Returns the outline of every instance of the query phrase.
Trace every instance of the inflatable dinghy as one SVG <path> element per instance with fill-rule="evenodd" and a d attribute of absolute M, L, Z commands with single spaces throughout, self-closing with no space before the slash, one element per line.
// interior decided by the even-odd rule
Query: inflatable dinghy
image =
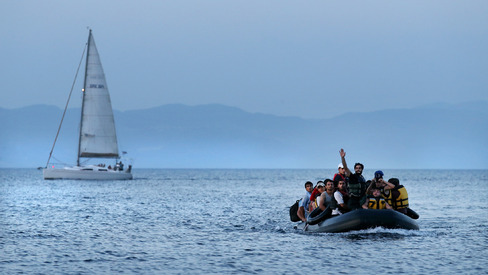
<path fill-rule="evenodd" d="M 301 227 L 304 231 L 311 232 L 321 232 L 334 233 L 351 231 L 379 227 L 391 229 L 398 229 L 419 230 L 419 227 L 416 221 L 410 217 L 397 211 L 393 210 L 359 209 L 337 216 L 330 217 L 330 211 L 327 210 L 323 211 L 318 210 L 315 214 L 313 210 L 307 219 L 307 224 L 304 223 L 296 227 Z"/>

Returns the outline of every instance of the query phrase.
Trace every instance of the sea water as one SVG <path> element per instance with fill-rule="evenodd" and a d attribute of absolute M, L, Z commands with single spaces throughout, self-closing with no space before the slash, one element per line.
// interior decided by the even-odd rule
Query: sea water
<path fill-rule="evenodd" d="M 88 274 L 129 273 L 158 274 L 303 274 L 307 273 L 350 274 L 488 274 L 488 170 L 384 170 L 386 178 L 397 177 L 408 191 L 410 207 L 420 215 L 418 231 L 379 228 L 345 233 L 304 233 L 295 229 L 289 218 L 289 207 L 304 194 L 304 184 L 307 180 L 316 181 L 332 177 L 334 170 L 150 170 L 134 169 L 134 181 L 106 181 L 42 180 L 42 171 L 31 169 L 0 169 L 0 273 L 5 274 L 27 273 L 50 274 Z M 374 170 L 365 170 L 365 177 L 372 178 Z"/>

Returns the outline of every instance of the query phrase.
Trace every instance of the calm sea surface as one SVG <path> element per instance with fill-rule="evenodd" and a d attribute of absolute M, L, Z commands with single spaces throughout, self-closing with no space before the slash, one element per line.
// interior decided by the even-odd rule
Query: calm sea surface
<path fill-rule="evenodd" d="M 288 209 L 304 192 L 304 182 L 308 180 L 316 181 L 334 175 L 334 170 L 135 170 L 133 181 L 42 181 L 42 171 L 26 169 L 0 169 L 0 274 L 28 273 L 49 274 L 139 273 L 150 274 L 302 274 L 306 273 L 351 274 L 488 274 L 488 170 L 384 170 L 386 178 L 397 177 L 408 190 L 410 207 L 420 214 L 419 231 L 375 229 L 345 233 L 327 234 L 311 234 L 297 231 L 289 220 Z M 372 177 L 373 171 L 365 170 L 365 176 Z"/>

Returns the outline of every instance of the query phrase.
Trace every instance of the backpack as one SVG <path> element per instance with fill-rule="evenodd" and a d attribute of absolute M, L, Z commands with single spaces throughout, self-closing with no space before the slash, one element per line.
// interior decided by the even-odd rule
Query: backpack
<path fill-rule="evenodd" d="M 300 219 L 297 214 L 297 212 L 299 208 L 299 201 L 301 200 L 297 200 L 290 208 L 289 213 L 290 211 L 290 219 L 292 222 L 296 222 L 300 221 Z"/>

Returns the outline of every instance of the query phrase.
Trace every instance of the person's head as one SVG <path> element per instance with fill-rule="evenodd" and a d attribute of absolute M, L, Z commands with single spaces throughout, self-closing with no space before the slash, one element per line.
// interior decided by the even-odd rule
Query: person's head
<path fill-rule="evenodd" d="M 371 191 L 374 197 L 379 197 L 381 196 L 381 192 L 380 189 L 376 188 L 373 188 Z"/>
<path fill-rule="evenodd" d="M 318 181 L 316 187 L 319 192 L 322 193 L 325 191 L 325 185 L 323 181 Z"/>
<path fill-rule="evenodd" d="M 383 178 L 384 174 L 381 170 L 379 170 L 375 172 L 374 175 L 375 180 L 378 181 L 378 180 Z"/>
<path fill-rule="evenodd" d="M 328 192 L 333 191 L 335 189 L 334 184 L 334 182 L 332 180 L 328 179 L 326 179 L 325 182 L 325 187 Z"/>
<path fill-rule="evenodd" d="M 345 170 L 342 163 L 341 162 L 338 166 L 338 170 L 339 174 L 345 174 Z"/>
<path fill-rule="evenodd" d="M 400 183 L 398 178 L 391 178 L 387 181 L 395 185 L 395 187 L 397 187 L 401 184 Z"/>
<path fill-rule="evenodd" d="M 343 180 L 339 180 L 336 185 L 338 189 L 344 191 L 346 188 L 345 182 Z"/>
<path fill-rule="evenodd" d="M 311 192 L 313 188 L 313 183 L 309 181 L 308 180 L 305 184 L 305 189 L 309 192 Z"/>
<path fill-rule="evenodd" d="M 361 175 L 364 169 L 364 165 L 360 163 L 355 163 L 354 167 L 355 173 Z"/>

